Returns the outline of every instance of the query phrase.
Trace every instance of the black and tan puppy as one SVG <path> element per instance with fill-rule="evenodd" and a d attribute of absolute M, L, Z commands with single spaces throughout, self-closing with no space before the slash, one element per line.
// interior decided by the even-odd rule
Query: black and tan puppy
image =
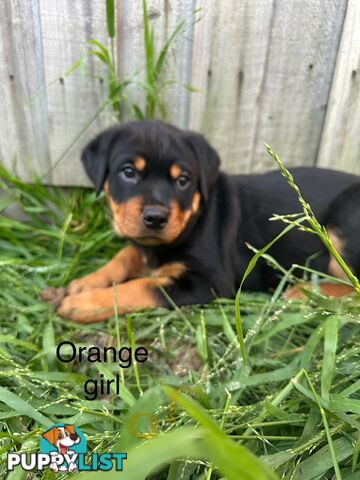
<path fill-rule="evenodd" d="M 116 283 L 117 310 L 120 314 L 145 307 L 168 306 L 168 296 L 176 305 L 205 304 L 215 297 L 233 297 L 239 285 L 252 254 L 246 244 L 259 249 L 275 237 L 283 228 L 282 222 L 268 222 L 273 213 L 287 214 L 301 211 L 296 196 L 278 171 L 257 175 L 244 175 L 232 176 L 219 172 L 220 161 L 216 152 L 201 135 L 181 130 L 159 121 L 143 121 L 110 128 L 92 141 L 84 150 L 82 160 L 86 171 L 98 191 L 104 190 L 113 215 L 113 225 L 116 232 L 129 240 L 130 246 L 123 249 L 106 265 L 96 272 L 72 282 L 59 308 L 60 315 L 82 322 L 102 321 L 114 314 L 114 292 L 112 285 Z M 355 273 L 360 274 L 360 180 L 358 176 L 322 169 L 298 168 L 291 170 L 305 198 L 311 205 L 320 222 L 326 225 L 337 247 Z M 271 248 L 270 254 L 287 270 L 293 264 L 303 264 L 311 258 L 310 264 L 312 268 L 341 277 L 342 272 L 314 235 L 292 230 Z M 278 282 L 278 274 L 264 263 L 260 261 L 244 286 L 249 290 L 267 290 Z"/>

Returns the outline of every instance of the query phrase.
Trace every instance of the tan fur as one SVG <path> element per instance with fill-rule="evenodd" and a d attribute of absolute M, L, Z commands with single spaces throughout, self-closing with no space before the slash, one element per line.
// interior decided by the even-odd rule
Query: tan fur
<path fill-rule="evenodd" d="M 134 239 L 139 243 L 145 245 L 158 245 L 164 243 L 172 243 L 181 233 L 184 229 L 191 216 L 198 212 L 200 204 L 200 195 L 197 191 L 193 197 L 191 208 L 187 210 L 182 211 L 176 201 L 173 201 L 170 208 L 170 215 L 167 223 L 164 229 L 155 233 L 149 231 L 144 227 L 142 219 L 142 201 L 140 197 L 134 197 L 125 202 L 119 203 L 115 202 L 108 195 L 108 202 L 112 211 L 113 217 L 113 224 L 115 232 L 120 236 Z"/>
<path fill-rule="evenodd" d="M 171 213 L 167 224 L 163 232 L 164 242 L 167 243 L 172 243 L 182 232 L 185 228 L 191 216 L 197 213 L 199 207 L 200 201 L 200 195 L 197 191 L 194 195 L 191 207 L 190 209 L 183 211 L 179 208 L 178 204 L 174 201 L 171 206 Z"/>
<path fill-rule="evenodd" d="M 72 281 L 68 288 L 68 294 L 72 295 L 84 291 L 109 286 L 115 283 L 120 283 L 137 276 L 144 272 L 145 269 L 144 260 L 139 250 L 136 247 L 130 246 L 123 249 L 108 263 L 97 271 L 86 276 Z"/>
<path fill-rule="evenodd" d="M 322 295 L 332 297 L 341 297 L 349 295 L 354 292 L 353 287 L 349 285 L 326 282 L 321 282 L 319 285 L 319 291 Z M 288 299 L 295 299 L 302 300 L 306 298 L 306 296 L 301 289 L 311 291 L 311 283 L 306 283 L 289 287 L 284 293 L 284 297 Z M 329 274 L 340 279 L 347 279 L 347 276 L 335 260 L 335 259 L 331 257 L 329 262 L 328 271 Z M 328 231 L 328 235 L 335 249 L 342 255 L 344 251 L 344 243 L 335 232 L 329 229 Z"/>
<path fill-rule="evenodd" d="M 180 176 L 182 171 L 180 166 L 176 164 L 173 164 L 170 168 L 170 174 L 171 178 L 175 180 Z"/>
<path fill-rule="evenodd" d="M 319 283 L 319 291 L 322 295 L 332 297 L 341 297 L 349 295 L 354 292 L 353 287 L 347 285 L 341 284 L 336 284 L 327 282 Z M 306 299 L 306 295 L 305 295 L 302 290 L 312 291 L 312 287 L 310 283 L 304 283 L 287 288 L 283 295 L 285 299 L 292 300 L 302 300 Z"/>
<path fill-rule="evenodd" d="M 198 212 L 200 205 L 200 201 L 201 197 L 199 192 L 195 192 L 194 197 L 193 195 L 192 206 L 192 214 L 194 214 Z"/>
<path fill-rule="evenodd" d="M 135 167 L 138 172 L 142 172 L 145 169 L 146 163 L 145 159 L 142 157 L 138 156 L 133 159 L 133 163 Z"/>
<path fill-rule="evenodd" d="M 153 308 L 160 305 L 156 293 L 157 287 L 165 287 L 169 285 L 185 271 L 185 266 L 180 263 L 174 263 L 163 266 L 154 272 L 154 276 L 150 278 L 142 278 L 128 281 L 113 288 L 100 288 L 87 291 L 65 297 L 58 311 L 59 315 L 69 319 L 83 323 L 91 323 L 105 320 L 114 315 L 115 311 L 115 296 L 117 300 L 117 310 L 119 314 L 124 314 L 144 308 Z"/>
<path fill-rule="evenodd" d="M 109 204 L 113 214 L 113 224 L 115 232 L 121 237 L 135 238 L 141 236 L 143 228 L 141 217 L 142 209 L 142 199 L 139 197 L 135 197 L 131 198 L 125 202 L 120 203 L 113 201 L 109 196 Z"/>
<path fill-rule="evenodd" d="M 342 279 L 347 279 L 347 277 L 345 273 L 333 257 L 331 257 L 330 260 L 329 264 L 328 269 L 329 274 L 335 277 Z M 343 255 L 344 247 L 344 243 L 335 232 L 329 230 L 328 235 L 333 245 L 338 252 L 342 255 Z"/>
<path fill-rule="evenodd" d="M 160 278 L 169 278 L 176 279 L 180 277 L 186 270 L 186 268 L 184 264 L 179 262 L 176 262 L 172 263 L 166 264 L 154 271 L 152 275 L 155 277 Z"/>

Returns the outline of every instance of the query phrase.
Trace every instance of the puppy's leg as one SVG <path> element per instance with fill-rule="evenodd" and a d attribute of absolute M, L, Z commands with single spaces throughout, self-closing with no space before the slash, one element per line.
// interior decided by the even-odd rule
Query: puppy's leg
<path fill-rule="evenodd" d="M 68 288 L 68 294 L 73 295 L 82 291 L 85 291 L 97 288 L 104 288 L 114 283 L 120 283 L 130 278 L 132 278 L 140 274 L 144 271 L 144 264 L 142 256 L 139 250 L 132 246 L 130 246 L 123 249 L 106 265 L 95 272 L 81 278 L 72 281 Z"/>
<path fill-rule="evenodd" d="M 359 240 L 360 224 L 360 182 L 351 186 L 338 196 L 330 206 L 326 226 L 327 231 L 332 243 L 353 273 L 359 278 L 360 274 L 360 244 Z M 326 296 L 336 297 L 340 297 L 348 295 L 354 292 L 353 287 L 349 285 L 324 282 L 319 284 L 320 293 Z M 347 279 L 346 275 L 333 257 L 330 257 L 328 267 L 328 273 L 333 276 L 342 279 Z M 302 299 L 305 297 L 298 286 L 288 288 L 284 295 L 286 298 L 295 299 L 293 298 Z M 299 287 L 310 290 L 310 285 L 306 284 Z"/>
<path fill-rule="evenodd" d="M 159 287 L 166 287 L 172 284 L 181 276 L 185 269 L 184 265 L 180 263 L 174 263 L 165 265 L 154 272 L 152 277 L 135 279 L 116 286 L 115 289 L 111 287 L 105 288 L 98 288 L 67 296 L 61 304 L 58 310 L 59 315 L 82 323 L 91 323 L 105 320 L 114 315 L 115 309 L 115 297 L 117 302 L 117 310 L 119 314 L 123 314 L 145 308 L 152 308 L 165 305 Z"/>

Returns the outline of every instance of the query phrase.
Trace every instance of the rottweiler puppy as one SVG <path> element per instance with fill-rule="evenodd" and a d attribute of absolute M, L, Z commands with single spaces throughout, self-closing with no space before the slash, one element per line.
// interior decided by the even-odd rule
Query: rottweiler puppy
<path fill-rule="evenodd" d="M 110 128 L 96 137 L 83 151 L 82 162 L 98 193 L 103 190 L 112 213 L 114 230 L 130 242 L 110 262 L 96 272 L 71 282 L 58 311 L 60 315 L 81 322 L 92 322 L 105 320 L 113 315 L 116 301 L 119 314 L 139 309 L 173 305 L 206 304 L 215 297 L 234 297 L 253 253 L 247 245 L 260 249 L 284 229 L 282 222 L 268 221 L 273 214 L 289 214 L 301 211 L 296 195 L 278 171 L 255 175 L 229 175 L 219 171 L 220 160 L 218 154 L 200 134 L 182 130 L 160 121 L 140 121 Z M 355 274 L 360 274 L 360 180 L 358 176 L 324 169 L 308 168 L 293 168 L 292 173 L 305 198 L 311 205 L 318 219 L 327 229 L 335 245 Z M 307 262 L 313 269 L 343 278 L 343 273 L 316 236 L 294 229 L 271 247 L 270 254 L 283 268 L 288 269 L 294 264 L 303 265 Z M 243 287 L 249 290 L 267 290 L 277 285 L 280 274 L 260 260 Z M 341 284 L 335 294 L 347 294 L 350 288 Z"/>

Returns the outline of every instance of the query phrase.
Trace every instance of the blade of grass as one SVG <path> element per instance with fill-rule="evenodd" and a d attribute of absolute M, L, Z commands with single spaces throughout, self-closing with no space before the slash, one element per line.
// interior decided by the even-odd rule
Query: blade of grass
<path fill-rule="evenodd" d="M 337 460 L 336 454 L 332 438 L 330 431 L 326 414 L 324 409 L 321 404 L 320 400 L 311 381 L 307 371 L 304 371 L 304 375 L 307 381 L 315 399 L 319 409 L 321 415 L 325 430 L 329 448 L 335 472 L 336 478 L 338 480 L 342 480 L 342 477 Z"/>
<path fill-rule="evenodd" d="M 111 39 L 115 37 L 115 0 L 106 0 L 106 8 L 107 28 L 108 35 Z"/>
<path fill-rule="evenodd" d="M 273 245 L 287 233 L 296 226 L 294 224 L 290 224 L 284 228 L 282 232 L 274 239 L 261 249 L 253 256 L 248 265 L 242 278 L 240 286 L 236 295 L 235 304 L 235 321 L 238 341 L 239 343 L 242 359 L 245 365 L 248 364 L 243 332 L 241 316 L 240 307 L 240 301 L 242 289 L 245 281 L 255 267 L 258 261 L 264 253 L 268 251 L 272 245 Z M 306 217 L 302 217 L 297 222 L 300 223 L 304 221 Z"/>
<path fill-rule="evenodd" d="M 45 427 L 49 427 L 53 423 L 45 416 L 39 412 L 29 403 L 25 401 L 17 395 L 12 392 L 4 387 L 0 386 L 0 402 L 2 402 L 19 413 L 19 415 L 25 415 L 35 420 Z"/>
<path fill-rule="evenodd" d="M 285 167 L 276 153 L 272 150 L 270 146 L 265 144 L 267 152 L 274 160 L 277 164 L 282 174 L 286 179 L 290 187 L 294 190 L 298 197 L 299 202 L 303 209 L 307 222 L 309 225 L 309 230 L 316 234 L 327 248 L 329 252 L 349 279 L 358 293 L 360 293 L 360 282 L 347 265 L 333 244 L 327 233 L 326 228 L 320 225 L 309 204 L 304 199 L 299 188 L 295 183 L 293 176 Z"/>
<path fill-rule="evenodd" d="M 168 386 L 164 386 L 164 390 L 170 399 L 175 402 L 190 414 L 202 427 L 206 429 L 206 435 L 204 439 L 206 445 L 211 459 L 219 470 L 230 480 L 268 480 L 278 478 L 277 475 L 256 458 L 252 453 L 242 446 L 235 443 L 220 429 L 206 411 L 191 398 L 183 394 Z"/>
<path fill-rule="evenodd" d="M 329 393 L 335 368 L 336 354 L 337 343 L 338 327 L 338 321 L 336 316 L 332 315 L 326 320 L 324 334 L 324 350 L 322 370 L 321 383 L 321 396 L 323 400 L 327 403 L 329 402 Z"/>
<path fill-rule="evenodd" d="M 135 358 L 135 336 L 132 327 L 132 319 L 130 315 L 129 315 L 126 320 L 126 324 L 128 339 L 129 343 L 131 347 L 132 362 L 134 374 L 136 380 L 136 384 L 140 395 L 144 394 L 143 393 L 140 380 L 138 368 L 136 359 Z"/>

